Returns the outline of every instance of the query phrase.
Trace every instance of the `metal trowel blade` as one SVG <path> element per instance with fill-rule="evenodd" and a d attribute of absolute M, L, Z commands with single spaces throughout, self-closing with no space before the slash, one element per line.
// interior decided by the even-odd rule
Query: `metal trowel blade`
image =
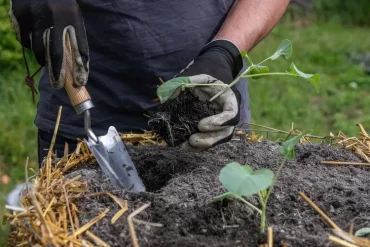
<path fill-rule="evenodd" d="M 98 163 L 103 171 L 110 179 L 113 185 L 122 188 L 138 192 L 145 191 L 145 187 L 142 181 L 139 176 L 135 166 L 132 160 L 115 127 L 111 126 L 108 130 L 107 134 L 103 136 L 98 137 L 98 144 L 90 140 L 85 140 L 89 148 L 95 157 Z"/>

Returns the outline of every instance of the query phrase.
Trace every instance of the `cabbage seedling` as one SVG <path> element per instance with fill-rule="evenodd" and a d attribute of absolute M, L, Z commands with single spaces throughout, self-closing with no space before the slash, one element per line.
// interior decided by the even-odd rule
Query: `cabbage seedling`
<path fill-rule="evenodd" d="M 370 227 L 364 227 L 366 228 L 362 228 L 355 232 L 355 236 L 358 237 L 363 237 L 370 236 Z"/>
<path fill-rule="evenodd" d="M 295 146 L 299 141 L 303 134 L 301 134 L 290 139 L 284 142 L 279 152 L 284 156 L 275 175 L 271 170 L 267 169 L 254 170 L 250 165 L 241 165 L 236 162 L 232 162 L 226 165 L 221 171 L 219 177 L 221 183 L 226 188 L 227 192 L 214 198 L 214 201 L 221 201 L 226 198 L 233 197 L 241 201 L 261 215 L 260 229 L 263 234 L 265 229 L 266 215 L 266 209 L 269 197 L 271 194 L 283 167 L 287 159 L 293 159 L 295 156 Z M 248 197 L 257 195 L 261 208 L 255 206 L 242 197 Z"/>
<path fill-rule="evenodd" d="M 248 61 L 249 67 L 240 75 L 232 82 L 229 85 L 225 84 L 211 84 L 214 85 L 220 86 L 220 92 L 211 98 L 210 101 L 212 101 L 226 91 L 227 89 L 232 87 L 242 79 L 245 78 L 258 79 L 262 77 L 269 76 L 292 76 L 302 78 L 307 80 L 313 85 L 317 92 L 319 92 L 320 86 L 320 77 L 317 73 L 315 74 L 307 74 L 299 70 L 294 63 L 291 63 L 290 68 L 284 72 L 270 72 L 268 67 L 262 64 L 270 60 L 275 60 L 281 57 L 288 59 L 292 56 L 292 46 L 291 41 L 285 39 L 279 44 L 278 48 L 274 54 L 260 62 L 256 64 L 254 63 L 245 51 L 241 52 L 242 57 Z M 157 90 L 157 95 L 161 102 L 163 103 L 178 96 L 182 90 L 185 90 L 186 88 L 202 86 L 209 86 L 209 84 L 192 84 L 188 77 L 177 77 L 166 82 L 160 85 Z"/>

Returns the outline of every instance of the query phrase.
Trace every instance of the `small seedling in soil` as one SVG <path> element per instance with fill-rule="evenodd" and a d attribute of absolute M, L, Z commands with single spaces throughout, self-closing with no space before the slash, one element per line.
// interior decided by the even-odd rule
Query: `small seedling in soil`
<path fill-rule="evenodd" d="M 370 227 L 364 227 L 366 228 L 362 228 L 356 231 L 355 234 L 356 237 L 366 237 L 370 236 Z"/>
<path fill-rule="evenodd" d="M 195 87 L 209 86 L 209 84 L 192 84 L 189 77 L 178 77 L 170 80 L 160 85 L 157 90 L 157 95 L 160 100 L 161 104 L 155 112 L 150 117 L 148 124 L 152 131 L 159 134 L 170 146 L 176 146 L 189 138 L 189 136 L 198 131 L 197 125 L 200 120 L 219 112 L 212 102 L 228 89 L 232 87 L 244 78 L 257 79 L 270 76 L 291 76 L 305 79 L 311 83 L 318 93 L 320 86 L 320 76 L 317 74 L 307 74 L 299 70 L 292 61 L 290 68 L 284 72 L 271 72 L 265 63 L 271 60 L 276 60 L 282 57 L 286 59 L 290 58 L 292 54 L 292 45 L 290 41 L 285 38 L 280 44 L 274 54 L 258 63 L 253 62 L 246 52 L 241 52 L 242 58 L 248 61 L 249 67 L 230 84 L 212 84 L 220 87 L 220 91 L 208 101 L 202 101 L 193 93 Z"/>
<path fill-rule="evenodd" d="M 295 156 L 295 146 L 299 141 L 303 134 L 301 134 L 290 139 L 284 142 L 279 152 L 284 156 L 280 164 L 275 176 L 273 172 L 269 169 L 254 170 L 250 165 L 241 165 L 237 162 L 233 162 L 226 165 L 220 172 L 219 178 L 222 185 L 226 188 L 227 192 L 214 198 L 214 201 L 221 201 L 229 197 L 233 197 L 241 201 L 261 215 L 260 228 L 261 233 L 264 233 L 266 221 L 266 209 L 269 198 L 278 179 L 282 169 L 287 159 L 293 159 Z M 258 208 L 243 198 L 252 196 L 257 195 L 262 209 Z"/>

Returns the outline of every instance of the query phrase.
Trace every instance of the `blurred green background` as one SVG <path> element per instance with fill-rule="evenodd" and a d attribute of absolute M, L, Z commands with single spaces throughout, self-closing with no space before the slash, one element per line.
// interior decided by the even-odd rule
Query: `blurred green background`
<path fill-rule="evenodd" d="M 350 137 L 359 134 L 355 123 L 362 123 L 365 128 L 370 128 L 370 66 L 370 1 L 366 0 L 353 1 L 341 0 L 293 0 L 281 22 L 249 55 L 254 62 L 259 62 L 273 53 L 282 39 L 291 39 L 293 46 L 293 56 L 288 60 L 281 59 L 268 62 L 271 71 L 283 71 L 289 68 L 289 64 L 293 61 L 299 69 L 307 73 L 319 73 L 321 77 L 321 89 L 318 94 L 309 83 L 302 79 L 283 77 L 265 78 L 249 82 L 253 123 L 288 130 L 294 121 L 296 128 L 319 135 L 336 134 L 341 130 Z M 24 163 L 29 156 L 32 168 L 36 169 L 37 156 L 36 129 L 33 123 L 37 102 L 33 105 L 30 90 L 24 83 L 26 72 L 23 60 L 21 47 L 16 40 L 7 16 L 9 1 L 0 0 L 0 168 L 0 218 L 4 212 L 4 202 L 6 195 L 16 184 L 24 181 Z M 0 246 L 4 245 L 8 227 L 0 225 Z M 26 50 L 32 74 L 38 67 L 31 53 Z"/>

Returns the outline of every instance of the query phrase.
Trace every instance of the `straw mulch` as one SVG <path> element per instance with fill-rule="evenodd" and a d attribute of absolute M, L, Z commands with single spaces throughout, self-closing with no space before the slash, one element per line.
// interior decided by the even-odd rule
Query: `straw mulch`
<path fill-rule="evenodd" d="M 67 151 L 68 145 L 62 158 L 58 158 L 50 152 L 48 156 L 45 158 L 43 167 L 37 174 L 30 178 L 27 178 L 27 184 L 24 189 L 24 192 L 20 199 L 22 207 L 16 208 L 12 208 L 13 214 L 8 213 L 4 216 L 3 223 L 9 223 L 13 230 L 8 239 L 8 246 L 34 246 L 32 247 L 45 246 L 87 247 L 94 246 L 110 246 L 97 236 L 90 232 L 89 228 L 108 214 L 109 208 L 105 209 L 97 215 L 88 223 L 80 226 L 79 215 L 83 213 L 76 205 L 76 201 L 87 192 L 87 181 L 81 181 L 80 176 L 67 179 L 64 175 L 73 168 L 83 164 L 95 163 L 95 159 L 84 141 L 80 141 L 75 151 L 69 155 Z M 360 131 L 360 138 L 351 137 L 349 138 L 340 132 L 336 137 L 332 134 L 327 137 L 320 138 L 326 140 L 335 141 L 334 145 L 340 145 L 346 149 L 350 149 L 369 163 L 370 163 L 370 138 L 362 126 L 358 124 Z M 133 145 L 166 145 L 159 137 L 151 132 L 146 132 L 143 134 L 127 134 L 121 135 L 122 140 Z M 110 221 L 113 223 L 128 210 L 128 202 L 108 193 L 107 193 L 105 194 L 111 197 L 121 208 Z M 263 140 L 263 136 L 253 133 L 249 135 L 238 130 L 235 134 L 241 138 L 245 138 L 249 141 L 256 142 Z M 282 130 L 282 133 L 293 135 L 300 134 L 300 131 L 292 131 L 287 132 Z M 302 140 L 309 142 L 310 137 L 319 138 L 314 136 L 305 135 Z M 32 183 L 32 188 L 27 188 L 28 183 Z M 28 170 L 26 163 L 26 177 Z M 57 120 L 56 131 L 59 122 Z M 136 245 L 133 239 L 133 245 Z"/>
<path fill-rule="evenodd" d="M 76 149 L 70 156 L 66 151 L 63 157 L 58 159 L 51 153 L 45 158 L 44 163 L 38 174 L 28 179 L 22 195 L 20 199 L 22 207 L 18 208 L 11 208 L 13 213 L 4 215 L 3 224 L 8 223 L 12 226 L 13 230 L 8 239 L 8 246 L 78 246 L 109 246 L 97 236 L 89 231 L 90 227 L 104 217 L 110 209 L 107 208 L 85 225 L 80 225 L 79 220 L 79 215 L 83 213 L 76 205 L 76 201 L 87 191 L 87 181 L 81 181 L 79 176 L 68 179 L 64 176 L 69 170 L 83 164 L 95 163 L 95 159 L 85 143 L 81 139 Z M 135 145 L 165 145 L 163 141 L 150 131 L 143 134 L 125 134 L 121 135 L 121 139 L 127 143 Z M 127 202 L 111 194 L 107 193 L 105 194 L 110 197 L 122 207 L 111 220 L 113 223 L 128 210 L 128 206 Z M 33 184 L 27 188 L 29 183 Z M 67 145 L 65 150 L 69 150 Z"/>

